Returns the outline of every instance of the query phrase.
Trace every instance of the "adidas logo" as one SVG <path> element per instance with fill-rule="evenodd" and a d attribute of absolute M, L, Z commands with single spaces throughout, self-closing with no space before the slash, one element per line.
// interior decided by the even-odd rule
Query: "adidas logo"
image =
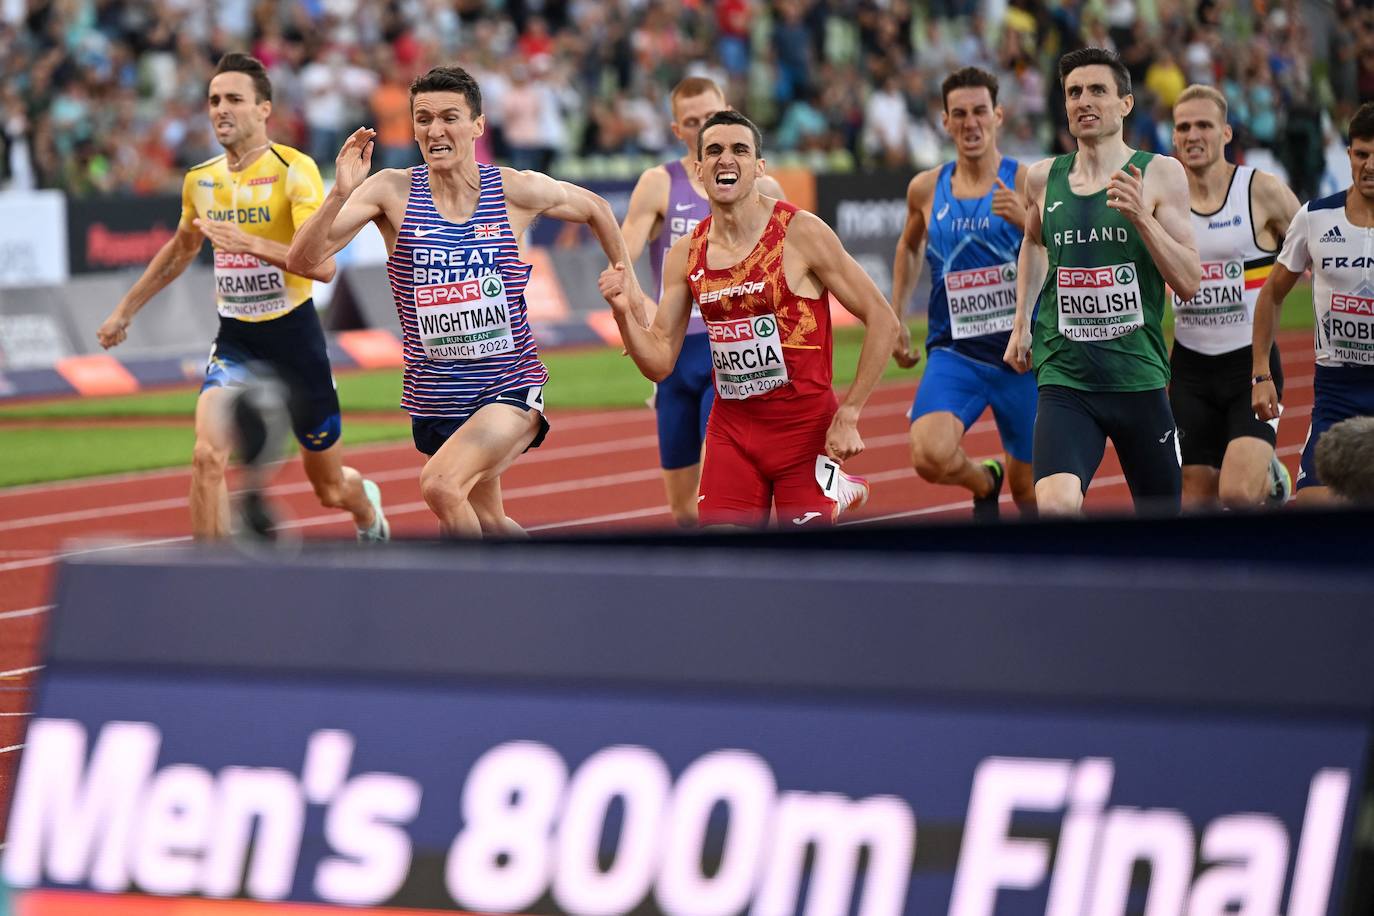
<path fill-rule="evenodd" d="M 1320 239 L 1321 242 L 1339 242 L 1343 243 L 1345 239 L 1340 231 L 1338 226 L 1332 226 Z"/>

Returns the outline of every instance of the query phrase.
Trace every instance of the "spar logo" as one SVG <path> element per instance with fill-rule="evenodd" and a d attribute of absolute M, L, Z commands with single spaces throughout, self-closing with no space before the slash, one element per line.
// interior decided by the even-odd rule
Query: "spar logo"
<path fill-rule="evenodd" d="M 708 322 L 707 328 L 710 341 L 717 343 L 729 343 L 754 340 L 757 332 L 760 336 L 767 336 L 772 333 L 773 325 L 770 319 L 762 317 L 719 322 Z"/>
<path fill-rule="evenodd" d="M 1367 297 L 1336 293 L 1332 295 L 1331 304 L 1331 311 L 1346 314 L 1374 317 L 1374 299 Z"/>
<path fill-rule="evenodd" d="M 478 299 L 485 288 L 488 281 L 495 280 L 499 292 L 499 280 L 493 277 L 489 277 L 482 280 L 472 279 L 454 283 L 415 287 L 416 306 L 438 306 L 456 303 L 463 303 Z"/>
<path fill-rule="evenodd" d="M 1070 267 L 1059 267 L 1058 272 L 1058 285 L 1083 288 L 1102 288 L 1114 286 L 1116 282 L 1129 283 L 1134 277 L 1133 270 L 1127 265 L 1121 265 L 1118 269 L 1110 266 L 1094 268 Z M 1126 279 L 1118 279 L 1121 272 L 1126 272 Z"/>
<path fill-rule="evenodd" d="M 960 271 L 949 274 L 947 278 L 947 288 L 951 291 L 960 291 L 966 289 L 997 285 L 1001 283 L 1014 281 L 1016 274 L 1015 268 L 1010 265 L 995 266 Z"/>
<path fill-rule="evenodd" d="M 1118 283 L 1125 285 L 1132 283 L 1135 279 L 1135 269 L 1129 265 L 1119 265 L 1115 271 L 1115 278 Z"/>
<path fill-rule="evenodd" d="M 503 293 L 503 286 L 501 281 L 498 277 L 492 276 L 488 276 L 481 281 L 481 289 L 483 294 L 489 298 L 497 297 Z"/>
<path fill-rule="evenodd" d="M 1234 280 L 1239 278 L 1243 271 L 1242 265 L 1237 261 L 1215 261 L 1202 263 L 1202 282 L 1213 281 Z"/>
<path fill-rule="evenodd" d="M 216 250 L 214 254 L 214 263 L 216 268 L 227 269 L 233 269 L 256 268 L 262 266 L 262 262 L 253 255 L 242 253 L 235 253 Z"/>

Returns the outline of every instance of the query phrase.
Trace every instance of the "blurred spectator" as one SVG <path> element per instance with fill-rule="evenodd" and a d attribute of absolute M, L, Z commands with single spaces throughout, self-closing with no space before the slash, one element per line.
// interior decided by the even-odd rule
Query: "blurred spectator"
<path fill-rule="evenodd" d="M 909 166 L 908 136 L 912 123 L 897 76 L 889 71 L 882 79 L 877 89 L 870 94 L 864 109 L 864 151 L 869 159 L 879 165 L 892 169 L 901 169 Z"/>
<path fill-rule="evenodd" d="M 1305 196 L 1321 171 L 1322 135 L 1335 137 L 1359 102 L 1374 98 L 1374 9 L 1362 0 L 1334 0 L 1328 5 L 1220 0 L 824 0 L 467 0 L 227 0 L 211 5 L 184 0 L 0 0 L 10 18 L 0 24 L 0 184 L 63 187 L 75 194 L 179 190 L 182 169 L 219 152 L 205 124 L 205 87 L 213 61 L 225 50 L 250 50 L 268 66 L 274 87 L 273 138 L 308 150 L 328 173 L 345 133 L 370 120 L 379 127 L 379 164 L 414 162 L 408 115 L 408 80 L 436 64 L 456 61 L 469 68 L 482 86 L 488 129 L 478 146 L 481 158 L 556 169 L 558 156 L 658 154 L 664 147 L 664 91 L 688 72 L 713 73 L 734 103 L 769 132 L 778 151 L 840 153 L 837 159 L 909 168 L 941 152 L 928 92 L 953 67 L 983 62 L 1003 78 L 1007 139 L 1025 159 L 1070 148 L 1055 65 L 1060 54 L 1083 45 L 1116 47 L 1136 83 L 1137 106 L 1126 127 L 1134 141 L 1158 149 L 1169 132 L 1169 104 L 1187 82 L 1216 83 L 1227 93 L 1236 137 L 1227 156 L 1287 164 Z"/>

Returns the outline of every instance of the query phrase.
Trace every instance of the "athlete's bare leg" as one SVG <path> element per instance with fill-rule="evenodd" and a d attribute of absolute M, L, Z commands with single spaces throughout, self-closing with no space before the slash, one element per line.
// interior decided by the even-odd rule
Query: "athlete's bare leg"
<path fill-rule="evenodd" d="M 1308 486 L 1297 491 L 1295 502 L 1300 508 L 1321 508 L 1341 504 L 1339 499 L 1327 486 Z"/>
<path fill-rule="evenodd" d="M 910 427 L 911 458 L 914 468 L 921 478 L 931 483 L 960 486 L 970 491 L 976 499 L 986 496 L 993 490 L 994 482 L 988 469 L 968 458 L 960 443 L 965 431 L 964 425 L 954 413 L 941 411 L 923 415 L 915 420 Z"/>
<path fill-rule="evenodd" d="M 1221 504 L 1228 508 L 1252 508 L 1262 506 L 1268 498 L 1270 489 L 1269 470 L 1275 449 L 1264 439 L 1251 436 L 1243 436 L 1232 440 L 1227 446 L 1219 476 L 1218 493 Z"/>
<path fill-rule="evenodd" d="M 540 414 L 505 404 L 488 404 L 476 412 L 428 461 L 421 472 L 420 485 L 422 498 L 438 518 L 442 535 L 480 537 L 483 531 L 481 519 L 470 499 L 473 489 L 480 483 L 498 478 L 534 439 L 540 429 Z M 484 511 L 491 509 L 488 494 L 488 500 L 483 502 Z"/>
<path fill-rule="evenodd" d="M 230 513 L 226 473 L 232 449 L 232 441 L 227 421 L 229 404 L 232 391 L 218 387 L 205 390 L 198 396 L 195 417 L 195 443 L 193 453 L 191 490 L 189 498 L 192 533 L 197 540 L 204 540 L 227 537 L 230 532 Z"/>
<path fill-rule="evenodd" d="M 508 537 L 527 538 L 527 534 L 521 526 L 505 514 L 501 494 L 501 486 L 499 477 L 477 483 L 469 493 L 469 501 L 476 515 L 484 535 L 495 535 Z"/>
<path fill-rule="evenodd" d="M 695 528 L 698 524 L 697 502 L 700 477 L 700 464 L 694 464 L 686 467 L 671 469 L 662 469 L 664 484 L 670 510 L 676 524 L 684 528 Z"/>
<path fill-rule="evenodd" d="M 342 464 L 341 444 L 337 442 L 321 452 L 302 449 L 302 460 L 306 474 L 321 505 L 327 508 L 342 509 L 352 514 L 357 529 L 369 529 L 373 523 L 375 513 L 363 489 L 363 478 L 356 469 Z"/>
<path fill-rule="evenodd" d="M 1184 464 L 1182 468 L 1182 495 L 1184 507 L 1188 510 L 1202 510 L 1215 507 L 1218 503 L 1221 473 L 1219 469 L 1206 465 L 1198 465 Z"/>
<path fill-rule="evenodd" d="M 1047 476 L 1036 482 L 1034 488 L 1038 510 L 1041 517 L 1054 516 L 1069 516 L 1081 514 L 1083 501 L 1083 484 L 1076 474 L 1062 472 Z"/>
<path fill-rule="evenodd" d="M 1032 464 L 1006 456 L 1005 460 L 1006 478 L 1014 501 L 1023 515 L 1032 514 L 1037 510 Z"/>

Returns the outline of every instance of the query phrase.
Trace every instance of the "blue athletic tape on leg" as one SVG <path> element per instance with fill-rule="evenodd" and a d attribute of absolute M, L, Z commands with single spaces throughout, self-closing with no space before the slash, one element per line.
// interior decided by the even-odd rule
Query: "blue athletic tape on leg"
<path fill-rule="evenodd" d="M 303 447 L 311 451 L 322 451 L 327 449 L 340 439 L 341 431 L 341 416 L 337 412 L 332 415 L 313 431 L 298 435 L 298 439 Z"/>

